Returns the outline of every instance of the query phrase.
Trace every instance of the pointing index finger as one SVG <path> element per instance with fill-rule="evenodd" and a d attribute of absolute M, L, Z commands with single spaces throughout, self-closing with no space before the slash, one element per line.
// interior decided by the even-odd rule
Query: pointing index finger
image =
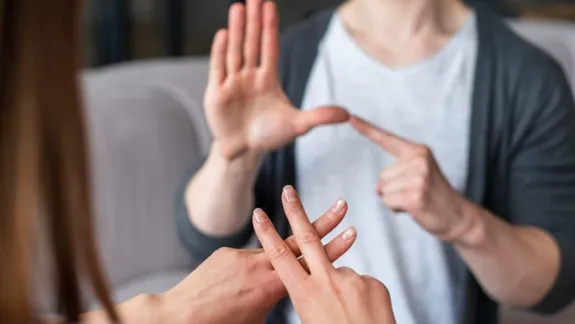
<path fill-rule="evenodd" d="M 352 116 L 350 119 L 352 126 L 360 133 L 367 137 L 393 155 L 397 157 L 402 157 L 408 154 L 415 144 L 408 140 L 398 136 L 390 132 L 383 130 L 372 124 L 356 116 Z"/>

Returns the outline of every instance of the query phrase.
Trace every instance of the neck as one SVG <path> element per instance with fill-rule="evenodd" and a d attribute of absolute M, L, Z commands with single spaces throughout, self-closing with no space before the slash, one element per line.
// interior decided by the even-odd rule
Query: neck
<path fill-rule="evenodd" d="M 468 9 L 458 0 L 352 0 L 345 3 L 341 8 L 341 13 L 352 29 L 357 30 L 364 34 L 369 34 L 374 38 L 390 37 L 402 39 L 406 39 L 422 33 L 435 32 L 452 34 L 456 32 L 466 20 Z"/>

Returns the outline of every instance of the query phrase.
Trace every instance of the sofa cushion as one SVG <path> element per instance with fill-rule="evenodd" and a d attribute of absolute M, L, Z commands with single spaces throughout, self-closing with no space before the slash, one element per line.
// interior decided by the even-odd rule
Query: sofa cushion
<path fill-rule="evenodd" d="M 95 224 L 100 248 L 112 285 L 116 287 L 142 274 L 193 267 L 193 262 L 177 238 L 174 220 L 176 190 L 191 166 L 198 163 L 208 147 L 209 137 L 200 106 L 190 95 L 190 88 L 204 86 L 205 74 L 197 73 L 198 82 L 194 83 L 195 71 L 200 71 L 205 64 L 190 60 L 186 62 L 133 64 L 87 73 L 84 79 L 86 105 L 91 148 L 96 216 Z"/>

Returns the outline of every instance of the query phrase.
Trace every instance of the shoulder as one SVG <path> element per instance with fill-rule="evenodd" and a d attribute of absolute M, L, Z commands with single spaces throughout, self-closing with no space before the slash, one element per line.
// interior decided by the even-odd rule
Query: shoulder
<path fill-rule="evenodd" d="M 327 28 L 332 17 L 335 12 L 335 8 L 329 8 L 317 12 L 307 18 L 292 25 L 286 28 L 282 33 L 281 39 L 282 45 L 288 45 L 310 38 L 321 39 Z"/>
<path fill-rule="evenodd" d="M 488 56 L 492 64 L 491 68 L 497 69 L 499 77 L 505 72 L 506 80 L 511 83 L 524 86 L 528 85 L 532 87 L 542 87 L 548 82 L 558 82 L 561 80 L 566 79 L 563 70 L 558 62 L 546 52 L 517 34 L 509 25 L 500 18 L 484 9 L 478 9 L 477 14 L 480 55 Z"/>
<path fill-rule="evenodd" d="M 302 91 L 300 83 L 305 83 L 317 55 L 318 46 L 323 38 L 335 9 L 331 8 L 314 14 L 308 18 L 285 29 L 282 34 L 280 50 L 279 67 L 280 81 L 285 90 L 292 101 L 297 102 L 301 100 L 300 96 Z"/>
<path fill-rule="evenodd" d="M 501 19 L 484 11 L 478 11 L 479 59 L 483 63 L 477 65 L 479 75 L 489 75 L 491 80 L 479 79 L 479 83 L 489 83 L 490 95 L 496 94 L 497 100 L 505 105 L 497 105 L 508 112 L 507 116 L 511 117 L 516 124 L 531 125 L 536 124 L 541 125 L 542 119 L 547 119 L 553 114 L 571 115 L 574 106 L 571 87 L 561 66 L 550 54 L 518 35 Z M 489 69 L 488 73 L 482 72 L 481 69 Z"/>

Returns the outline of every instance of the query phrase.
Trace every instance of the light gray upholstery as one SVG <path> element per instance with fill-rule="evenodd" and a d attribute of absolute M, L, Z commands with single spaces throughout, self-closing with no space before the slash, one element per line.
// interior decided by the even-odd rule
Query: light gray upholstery
<path fill-rule="evenodd" d="M 184 178 L 185 174 L 207 150 L 209 137 L 200 106 L 194 98 L 201 98 L 207 73 L 205 59 L 168 62 L 151 62 L 112 68 L 88 73 L 85 78 L 87 108 L 92 147 L 97 225 L 99 244 L 113 287 L 121 287 L 139 277 L 182 269 L 191 270 L 191 263 L 188 255 L 178 241 L 173 219 L 177 186 Z"/>
<path fill-rule="evenodd" d="M 203 116 L 202 100 L 207 74 L 207 60 L 203 58 L 189 58 L 182 60 L 151 61 L 118 66 L 85 73 L 87 112 L 91 136 L 99 245 L 118 300 L 123 300 L 143 292 L 160 292 L 172 286 L 192 269 L 192 262 L 178 241 L 174 227 L 174 203 L 176 190 L 188 169 L 198 163 L 200 157 L 207 152 L 210 136 Z M 512 26 L 531 41 L 547 50 L 561 62 L 575 89 L 575 28 L 572 24 L 548 22 L 512 22 Z M 507 310 L 503 311 L 504 324 L 560 324 L 575 323 L 575 306 L 570 311 L 546 321 Z"/>

